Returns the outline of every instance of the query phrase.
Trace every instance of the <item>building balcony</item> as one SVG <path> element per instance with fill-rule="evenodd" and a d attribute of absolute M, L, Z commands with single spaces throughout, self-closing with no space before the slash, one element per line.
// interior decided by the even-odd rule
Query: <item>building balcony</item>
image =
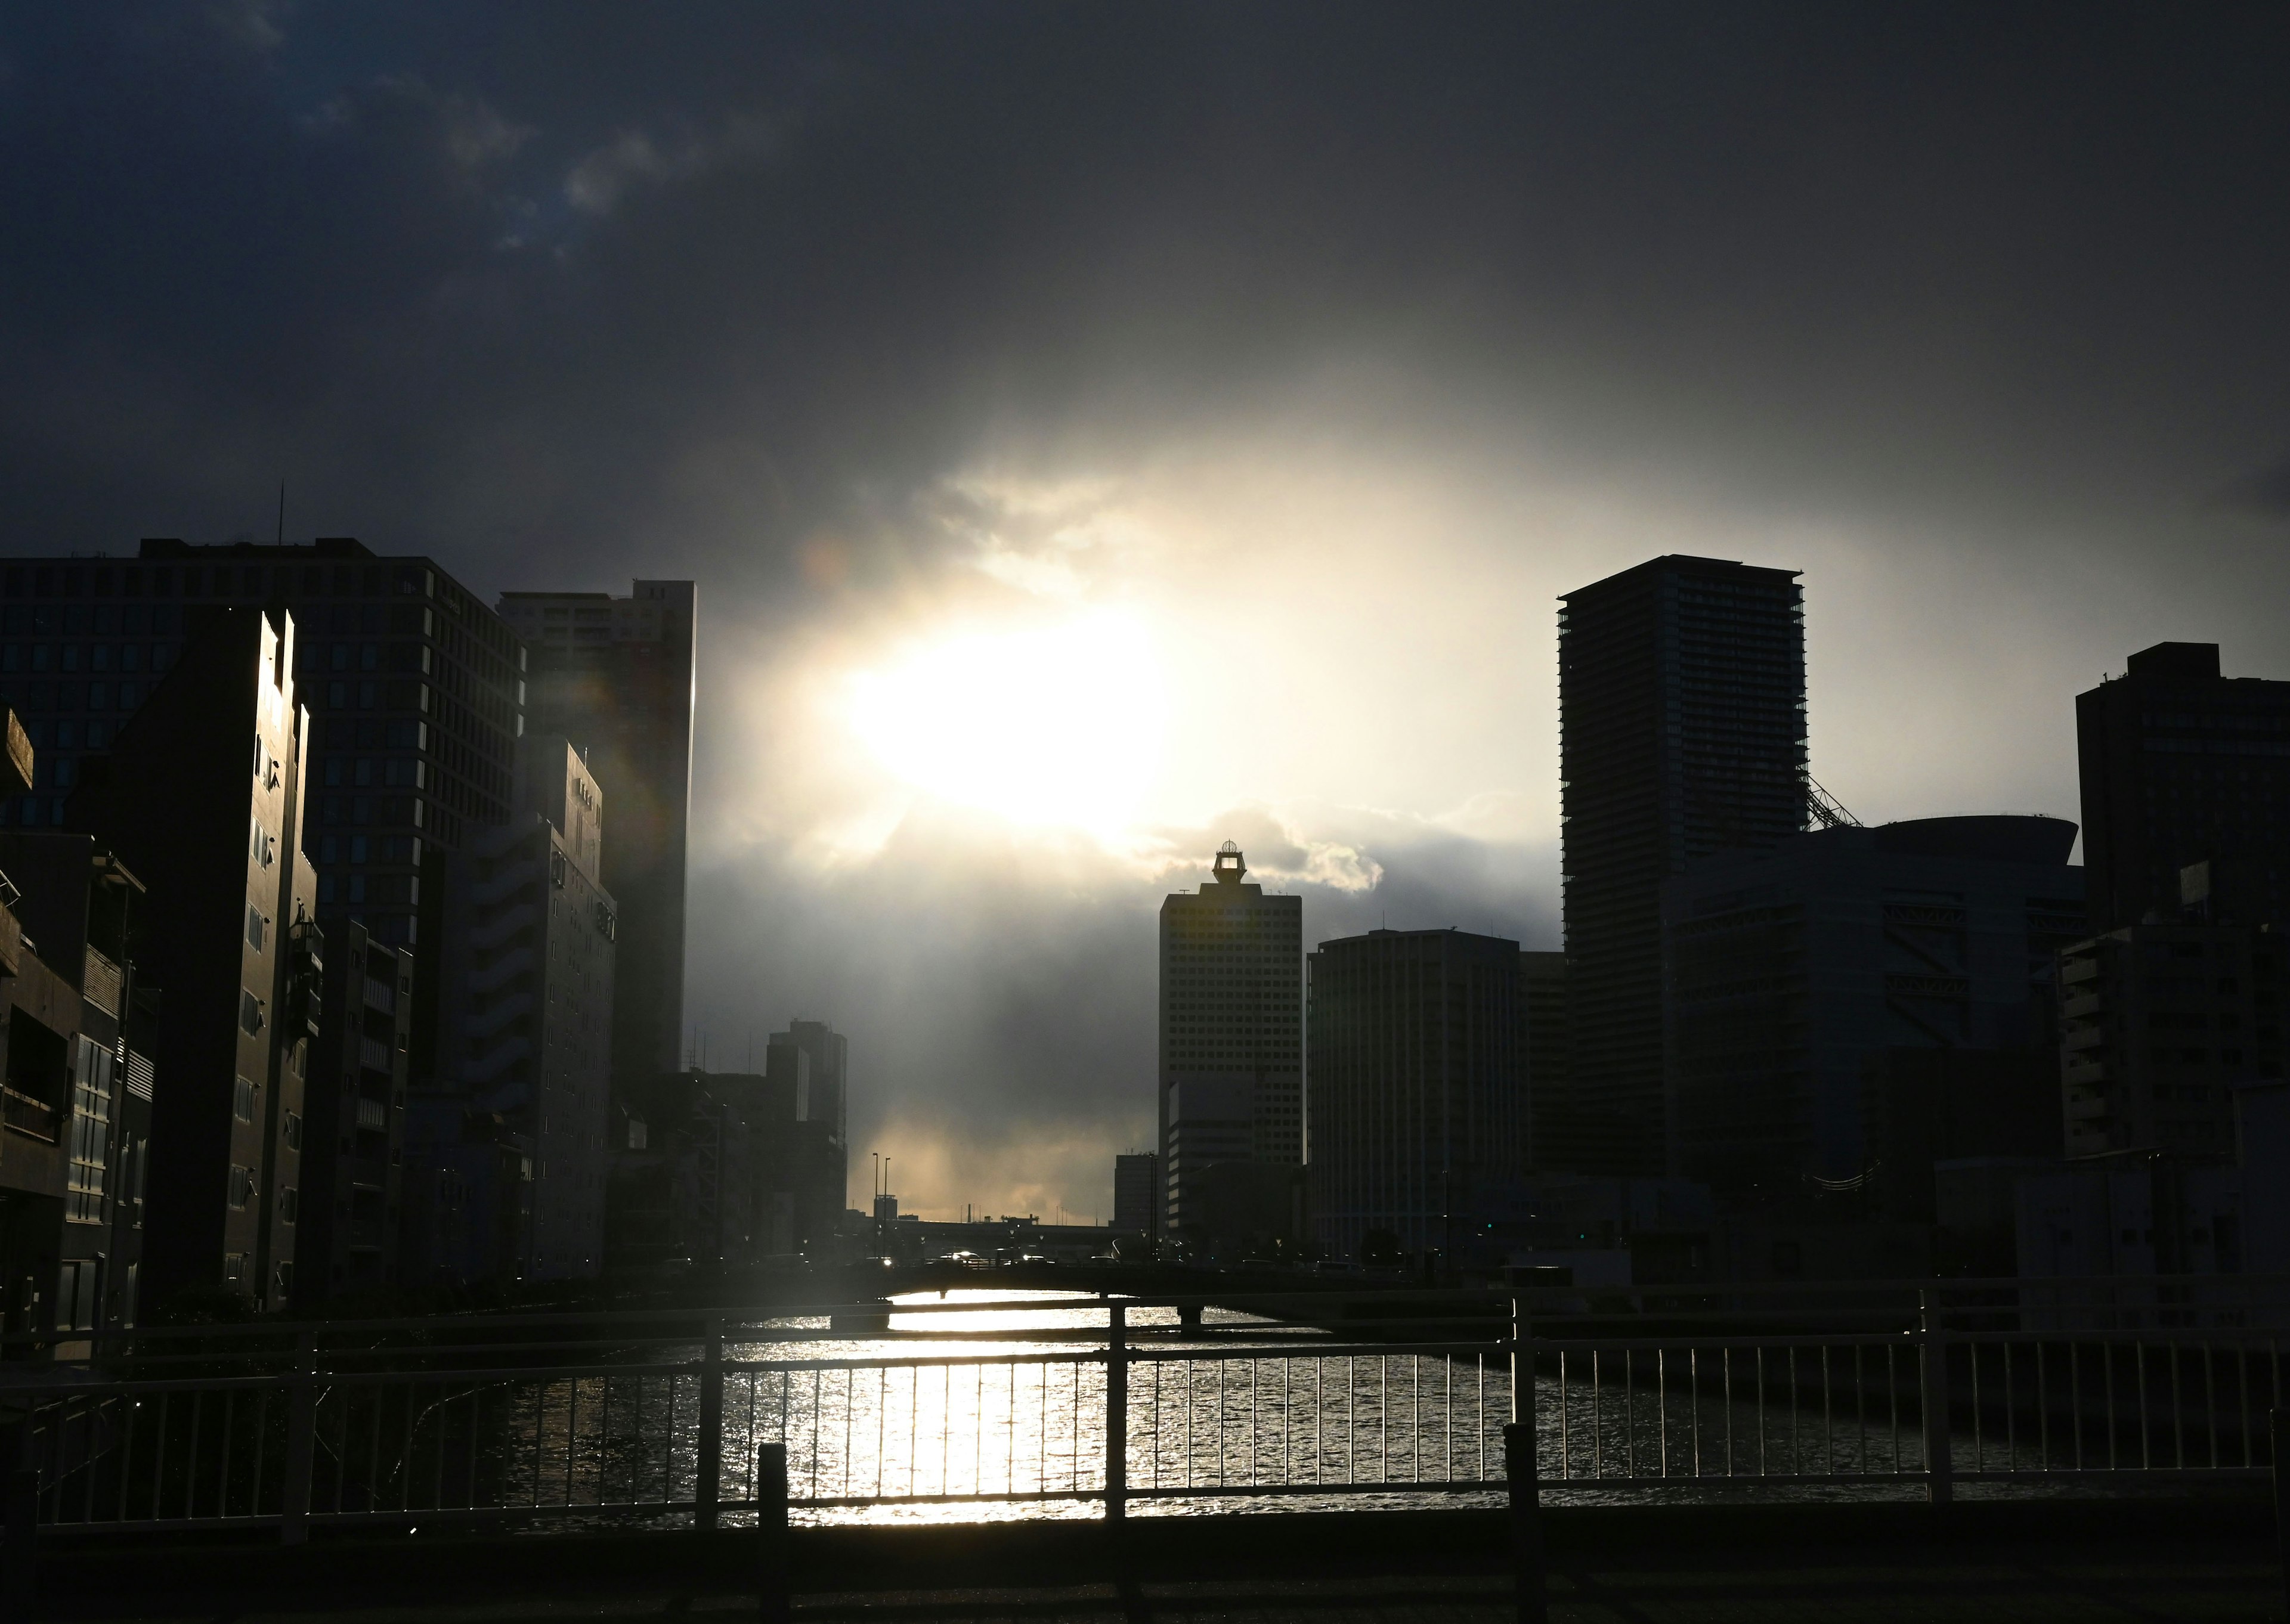
<path fill-rule="evenodd" d="M 2061 1039 L 2062 1052 L 2072 1054 L 2081 1054 L 2106 1047 L 2109 1034 L 2097 1025 L 2069 1028 L 2063 1032 Z"/>
<path fill-rule="evenodd" d="M 386 1101 L 361 1095 L 356 1101 L 356 1125 L 359 1130 L 386 1132 L 388 1121 L 388 1107 Z"/>
<path fill-rule="evenodd" d="M 115 1018 L 120 1014 L 124 982 L 123 969 L 91 945 L 84 951 L 82 994 L 85 1001 Z"/>
<path fill-rule="evenodd" d="M 2094 989 L 2069 997 L 2062 1005 L 2062 1013 L 2064 1019 L 2072 1020 L 2094 1018 L 2104 1009 L 2104 998 L 2098 990 Z"/>
<path fill-rule="evenodd" d="M 2097 1123 L 2105 1121 L 2112 1116 L 2110 1100 L 2103 1095 L 2071 1095 L 2065 1101 L 2064 1115 L 2067 1121 L 2073 1123 Z"/>

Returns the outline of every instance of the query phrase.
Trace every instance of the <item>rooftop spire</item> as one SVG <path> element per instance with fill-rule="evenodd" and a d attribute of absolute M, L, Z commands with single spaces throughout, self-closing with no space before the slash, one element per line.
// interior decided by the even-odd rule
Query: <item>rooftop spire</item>
<path fill-rule="evenodd" d="M 1246 870 L 1241 850 L 1234 841 L 1227 840 L 1220 846 L 1213 865 L 1213 877 L 1221 884 L 1237 884 L 1245 877 Z"/>

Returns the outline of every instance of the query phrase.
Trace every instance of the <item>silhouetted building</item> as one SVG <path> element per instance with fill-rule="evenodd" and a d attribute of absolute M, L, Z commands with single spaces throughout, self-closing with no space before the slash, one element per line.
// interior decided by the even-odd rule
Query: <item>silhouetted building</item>
<path fill-rule="evenodd" d="M 603 794 L 576 750 L 562 737 L 531 737 L 521 744 L 515 812 L 508 823 L 482 832 L 448 863 L 447 939 L 440 951 L 446 1006 L 439 1020 L 463 1095 L 484 1111 L 500 1116 L 530 1148 L 533 1160 L 527 1251 L 518 1272 L 531 1278 L 587 1277 L 600 1272 L 604 1263 L 613 1002 L 619 956 L 617 901 L 598 882 L 605 842 Z"/>
<path fill-rule="evenodd" d="M 24 951 L 37 957 L 35 973 L 53 982 L 31 1000 L 69 1026 L 35 1030 L 39 1017 L 27 1010 L 21 1017 L 27 1052 L 58 1053 L 54 1037 L 63 1037 L 65 1108 L 53 1124 L 64 1153 L 64 1183 L 52 1329 L 85 1333 L 55 1347 L 59 1357 L 85 1357 L 97 1333 L 134 1325 L 142 1234 L 138 1175 L 146 1159 L 150 1130 L 152 1020 L 156 1000 L 139 981 L 131 956 L 132 926 L 140 924 L 143 884 L 118 858 L 88 836 L 53 830 L 0 830 L 0 864 L 17 890 Z M 7 1118 L 21 1132 L 34 1127 L 28 1113 Z M 77 990 L 78 1008 L 70 1012 L 67 987 Z"/>
<path fill-rule="evenodd" d="M 1879 1221 L 1927 1223 L 1942 1221 L 1936 1171 L 1943 1163 L 1957 1166 L 1956 1182 L 1964 1185 L 1968 1166 L 2057 1158 L 2064 1155 L 2055 1044 L 2034 1044 L 2025 1047 L 1895 1046 L 1873 1050 L 1863 1060 L 1862 1115 L 1870 1216 Z"/>
<path fill-rule="evenodd" d="M 1186 1206 L 1189 1178 L 1214 1163 L 1251 1162 L 1293 1167 L 1303 1162 L 1301 898 L 1264 894 L 1262 885 L 1246 883 L 1245 858 L 1236 844 L 1227 841 L 1213 859 L 1211 883 L 1196 893 L 1171 893 L 1159 910 L 1159 1167 L 1166 1189 L 1163 1232 L 1181 1239 L 1201 1224 Z"/>
<path fill-rule="evenodd" d="M 404 1124 L 405 1153 L 398 1268 L 404 1284 L 416 1287 L 458 1287 L 512 1282 L 521 1277 L 528 1259 L 534 1180 L 532 1145 L 502 1115 L 473 1104 L 457 1091 L 411 1090 Z"/>
<path fill-rule="evenodd" d="M 1315 1239 L 1334 1257 L 1358 1257 L 1370 1232 L 1386 1232 L 1403 1252 L 1451 1254 L 1493 1189 L 1525 1172 L 1528 1106 L 1520 1014 L 1519 950 L 1517 941 L 1453 931 L 1378 932 L 1322 943 L 1309 957 L 1309 1210 Z"/>
<path fill-rule="evenodd" d="M 2275 1080 L 2290 1075 L 2284 1020 L 2286 998 L 2290 998 L 2290 939 L 2274 931 L 2222 924 L 2149 924 L 2125 927 L 2075 944 L 2062 955 L 2059 972 L 2061 1065 L 2068 1153 L 2072 1156 L 2148 1151 L 2197 1156 L 2230 1155 L 2233 1138 L 2233 1084 L 2246 1080 Z"/>
<path fill-rule="evenodd" d="M 1566 1171 L 1592 1160 L 1592 1148 L 1581 1143 L 1572 1087 L 1572 1041 L 1568 1018 L 1569 997 L 1566 956 L 1563 952 L 1522 951 L 1519 956 L 1521 982 L 1522 1052 L 1526 1072 L 1529 1100 L 1528 1164 L 1538 1171 Z"/>
<path fill-rule="evenodd" d="M 1661 881 L 1723 850 L 1764 850 L 1805 827 L 1806 809 L 1804 638 L 1798 572 L 1669 555 L 1563 596 L 1559 634 L 1565 933 L 1570 975 L 1573 1081 L 1581 1171 L 1644 1177 L 1666 1172 L 1661 909 Z"/>
<path fill-rule="evenodd" d="M 2126 676 L 2077 696 L 2077 718 L 2090 933 L 2181 916 L 2181 870 L 2206 859 L 2238 864 L 2248 890 L 2246 924 L 2290 924 L 2290 682 L 2222 677 L 2217 644 L 2163 643 L 2130 656 Z"/>
<path fill-rule="evenodd" d="M 657 1078 L 638 1108 L 618 1111 L 608 1189 L 607 1247 L 612 1268 L 641 1271 L 676 1260 L 707 1268 L 750 1262 L 769 1242 L 757 1231 L 759 1221 L 768 1225 L 774 1210 L 759 1182 L 773 1171 L 758 1164 L 768 1149 L 766 1131 L 751 1123 L 749 1114 L 770 1097 L 765 1078 L 755 1074 L 716 1074 L 689 1071 Z"/>
<path fill-rule="evenodd" d="M 615 1085 L 629 1089 L 682 1065 L 688 825 L 695 686 L 696 590 L 692 581 L 637 580 L 627 598 L 599 593 L 504 593 L 500 611 L 532 649 L 531 720 L 533 732 L 564 735 L 580 750 L 613 809 L 613 833 L 600 878 L 620 908 L 621 951 L 613 1018 Z"/>
<path fill-rule="evenodd" d="M 339 925 L 328 942 L 324 1020 L 305 1090 L 304 1172 L 297 1260 L 308 1300 L 396 1284 L 409 1061 L 415 993 L 412 954 L 377 942 L 354 920 Z"/>
<path fill-rule="evenodd" d="M 1862 1117 L 1863 1076 L 1870 1055 L 1892 1048 L 2048 1050 L 2053 954 L 2071 939 L 2081 908 L 2081 873 L 2069 863 L 2076 826 L 2053 818 L 2000 816 L 1921 819 L 1868 828 L 1842 826 L 1798 835 L 1764 852 L 1717 856 L 1664 883 L 1669 1077 L 1680 1172 L 1727 1193 L 1790 1194 L 1812 1180 L 1858 1180 L 1870 1167 Z"/>
<path fill-rule="evenodd" d="M 749 1115 L 765 1141 L 758 1155 L 760 1191 L 786 1193 L 792 1204 L 793 1240 L 804 1249 L 830 1236 L 848 1208 L 847 1142 L 848 1039 L 826 1022 L 794 1020 L 786 1032 L 771 1034 L 766 1044 L 767 1104 Z M 775 1224 L 763 1227 L 775 1234 Z"/>
<path fill-rule="evenodd" d="M 156 1041 L 142 1296 L 148 1311 L 184 1292 L 231 1292 L 273 1310 L 292 1300 L 306 1072 L 321 1012 L 323 938 L 313 916 L 316 882 L 301 848 L 310 720 L 297 699 L 295 623 L 289 615 L 219 606 L 84 778 L 68 805 L 68 820 L 124 860 L 157 898 L 138 929 L 137 963 L 164 991 Z"/>
<path fill-rule="evenodd" d="M 1162 1191 L 1157 1155 L 1149 1152 L 1117 1155 L 1115 1164 L 1113 1228 L 1139 1236 L 1149 1243 L 1158 1240 Z"/>

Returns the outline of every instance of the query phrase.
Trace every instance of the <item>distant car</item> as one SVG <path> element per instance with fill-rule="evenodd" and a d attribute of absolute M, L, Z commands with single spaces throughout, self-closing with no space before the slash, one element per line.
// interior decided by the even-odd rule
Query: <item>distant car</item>
<path fill-rule="evenodd" d="M 1045 1255 L 1036 1252 L 1019 1252 L 1008 1256 L 1004 1260 L 1008 1266 L 1044 1266 L 1053 1264 L 1054 1260 Z"/>
<path fill-rule="evenodd" d="M 973 1251 L 963 1249 L 943 1253 L 932 1260 L 935 1263 L 980 1270 L 988 1269 L 993 1267 L 992 1260 Z"/>

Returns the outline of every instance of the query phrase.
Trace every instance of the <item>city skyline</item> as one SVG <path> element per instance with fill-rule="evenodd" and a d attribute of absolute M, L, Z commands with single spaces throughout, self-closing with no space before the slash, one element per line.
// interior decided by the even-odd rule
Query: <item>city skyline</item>
<path fill-rule="evenodd" d="M 405 25 L 252 6 L 187 13 L 154 37 L 72 17 L 0 37 L 29 95 L 0 110 L 13 148 L 12 300 L 0 323 L 20 381 L 0 437 L 0 553 L 132 556 L 141 539 L 355 535 L 384 558 L 433 557 L 484 605 L 506 592 L 627 592 L 631 578 L 696 580 L 710 620 L 698 659 L 685 1033 L 707 1032 L 718 1065 L 798 1013 L 852 1035 L 851 1146 L 897 1157 L 903 1211 L 1105 1209 L 1112 1154 L 1154 1140 L 1153 909 L 1230 837 L 1265 884 L 1303 899 L 1305 942 L 1441 926 L 1557 947 L 1557 597 L 1661 554 L 1686 553 L 1803 572 L 1813 771 L 1868 823 L 1976 812 L 2078 813 L 2074 697 L 2159 642 L 2218 643 L 2232 675 L 2290 678 L 2277 607 L 2290 585 L 2290 439 L 2278 36 L 2251 20 L 2092 18 L 2073 57 L 2033 18 L 1677 17 L 1661 48 L 1619 18 L 1429 29 L 1394 13 L 1315 17 L 1325 50 L 1295 53 L 1296 12 L 1062 20 L 1018 10 L 877 28 L 831 12 L 559 35 L 528 16 Z M 1236 64 L 1229 87 L 1195 94 L 1204 54 Z"/>

